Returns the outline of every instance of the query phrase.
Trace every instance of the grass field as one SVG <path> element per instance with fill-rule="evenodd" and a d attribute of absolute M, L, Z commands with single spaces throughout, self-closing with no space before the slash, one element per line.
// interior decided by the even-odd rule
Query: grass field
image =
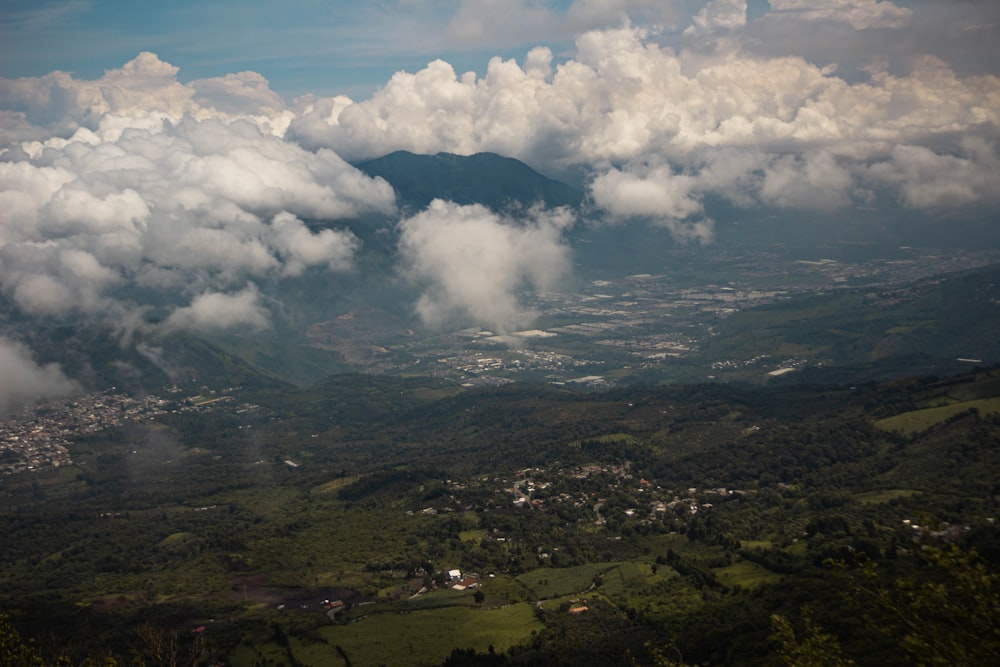
<path fill-rule="evenodd" d="M 590 588 L 596 576 L 604 574 L 621 565 L 620 563 L 594 563 L 574 567 L 557 569 L 553 568 L 540 568 L 516 577 L 520 582 L 534 593 L 535 597 L 539 599 L 546 599 L 582 593 Z"/>
<path fill-rule="evenodd" d="M 925 431 L 936 425 L 945 421 L 956 415 L 974 408 L 982 415 L 1000 413 L 1000 397 L 965 401 L 943 406 L 929 408 L 907 412 L 877 421 L 875 425 L 880 429 L 906 436 L 911 436 Z"/>
<path fill-rule="evenodd" d="M 373 665 L 382 664 L 404 666 L 442 663 L 455 647 L 471 648 L 484 653 L 492 645 L 498 652 L 525 641 L 543 627 L 529 604 L 518 603 L 494 609 L 481 609 L 469 607 L 456 607 L 409 613 L 388 613 L 369 616 L 357 622 L 342 626 L 330 626 L 319 629 L 318 634 L 327 643 L 314 645 L 310 653 L 296 651 L 296 659 L 306 665 L 316 666 L 345 664 L 334 648 L 339 646 L 354 665 Z"/>
<path fill-rule="evenodd" d="M 671 567 L 659 566 L 654 574 L 651 563 L 645 562 L 625 562 L 601 574 L 602 581 L 599 591 L 605 595 L 614 596 L 626 595 L 647 590 L 659 582 L 679 575 Z"/>
<path fill-rule="evenodd" d="M 776 583 L 781 580 L 781 576 L 766 569 L 750 561 L 742 560 L 722 568 L 715 569 L 714 571 L 719 581 L 729 587 L 738 586 L 751 589 L 764 584 Z"/>

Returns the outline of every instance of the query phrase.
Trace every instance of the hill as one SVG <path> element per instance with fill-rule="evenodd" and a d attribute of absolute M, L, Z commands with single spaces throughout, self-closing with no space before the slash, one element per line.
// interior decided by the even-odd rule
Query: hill
<path fill-rule="evenodd" d="M 578 207 L 583 200 L 583 193 L 562 182 L 544 176 L 518 160 L 491 153 L 479 153 L 467 156 L 444 153 L 433 155 L 420 155 L 405 151 L 396 151 L 380 158 L 356 163 L 356 167 L 372 177 L 382 177 L 391 184 L 404 208 L 421 209 L 437 197 L 465 205 L 477 203 L 497 211 L 516 206 L 530 206 L 542 201 L 547 207 L 571 206 Z"/>

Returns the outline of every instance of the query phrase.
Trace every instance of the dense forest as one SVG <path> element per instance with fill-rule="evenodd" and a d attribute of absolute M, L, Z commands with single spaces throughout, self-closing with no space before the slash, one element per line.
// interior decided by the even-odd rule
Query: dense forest
<path fill-rule="evenodd" d="M 0 643 L 4 664 L 460 665 L 867 664 L 990 664 L 998 661 L 1000 535 L 996 523 L 1000 486 L 1000 369 L 978 369 L 962 376 L 910 378 L 881 384 L 748 387 L 724 384 L 628 388 L 599 393 L 523 383 L 475 391 L 429 378 L 338 375 L 306 390 L 251 384 L 196 408 L 185 398 L 159 417 L 81 436 L 71 443 L 72 465 L 5 476 L 0 487 Z"/>

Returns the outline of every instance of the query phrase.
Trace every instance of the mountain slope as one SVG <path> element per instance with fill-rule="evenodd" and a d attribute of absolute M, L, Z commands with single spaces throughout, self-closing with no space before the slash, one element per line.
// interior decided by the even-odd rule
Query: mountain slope
<path fill-rule="evenodd" d="M 856 373 L 863 366 L 879 365 L 885 370 L 900 366 L 888 376 L 914 374 L 919 363 L 934 361 L 939 367 L 934 373 L 953 372 L 965 362 L 995 363 L 1000 353 L 995 333 L 1000 327 L 1000 268 L 988 267 L 925 280 L 893 288 L 868 288 L 797 297 L 741 311 L 717 323 L 716 334 L 705 347 L 702 356 L 707 362 L 731 359 L 749 359 L 761 354 L 774 358 L 800 358 L 820 363 L 825 367 L 853 367 Z M 828 376 L 821 379 L 830 382 L 836 379 Z M 854 377 L 851 381 L 863 381 L 863 377 Z"/>
<path fill-rule="evenodd" d="M 502 210 L 516 203 L 527 206 L 543 201 L 547 207 L 579 206 L 583 199 L 583 193 L 559 181 L 543 176 L 522 162 L 492 153 L 482 153 L 466 156 L 444 153 L 433 155 L 420 155 L 404 151 L 396 151 L 380 158 L 357 163 L 356 167 L 373 177 L 382 177 L 393 186 L 402 205 L 411 208 L 422 208 L 435 198 L 442 198 L 464 205 L 478 203 L 494 210 Z"/>

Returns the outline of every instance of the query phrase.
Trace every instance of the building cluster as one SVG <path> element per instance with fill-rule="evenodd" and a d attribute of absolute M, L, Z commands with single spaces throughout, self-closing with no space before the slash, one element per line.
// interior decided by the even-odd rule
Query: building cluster
<path fill-rule="evenodd" d="M 134 397 L 116 392 L 116 387 L 105 391 L 28 407 L 0 422 L 0 475 L 73 464 L 68 445 L 72 438 L 121 425 L 125 421 L 138 421 L 152 418 L 168 410 L 169 401 L 154 395 Z"/>
<path fill-rule="evenodd" d="M 664 488 L 649 480 L 636 476 L 627 462 L 623 464 L 594 464 L 563 468 L 528 468 L 517 471 L 511 479 L 485 477 L 464 482 L 445 481 L 449 493 L 442 495 L 437 505 L 406 513 L 411 516 L 418 514 L 430 515 L 481 509 L 495 511 L 507 508 L 516 511 L 554 512 L 565 519 L 597 526 L 620 525 L 624 522 L 661 525 L 703 513 L 718 505 L 751 492 L 738 489 L 722 488 L 693 488 L 674 490 Z M 482 538 L 489 541 L 506 542 L 509 537 L 495 529 Z M 485 505 L 481 504 L 483 498 L 489 499 Z M 480 503 L 472 502 L 472 498 L 478 498 Z"/>

